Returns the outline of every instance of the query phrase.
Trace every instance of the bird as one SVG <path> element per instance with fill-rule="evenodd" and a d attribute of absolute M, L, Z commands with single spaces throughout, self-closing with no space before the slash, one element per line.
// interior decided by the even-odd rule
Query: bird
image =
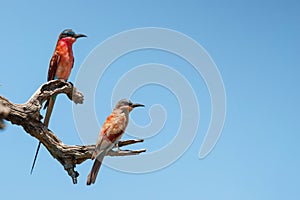
<path fill-rule="evenodd" d="M 96 159 L 95 160 L 91 170 L 87 178 L 87 186 L 95 183 L 97 175 L 101 166 L 103 160 L 105 156 L 110 150 L 116 146 L 119 148 L 117 145 L 120 139 L 124 133 L 129 121 L 129 114 L 134 108 L 139 107 L 144 107 L 144 104 L 134 103 L 127 99 L 121 99 L 116 105 L 113 110 L 111 114 L 108 116 L 101 129 L 96 143 L 94 151 L 91 157 L 92 160 Z"/>
<path fill-rule="evenodd" d="M 67 81 L 69 77 L 74 64 L 74 59 L 72 47 L 75 41 L 79 38 L 83 37 L 87 37 L 86 35 L 82 34 L 77 34 L 71 29 L 64 29 L 60 34 L 53 54 L 50 60 L 50 64 L 49 64 L 47 81 L 59 79 Z M 47 108 L 46 115 L 44 120 L 44 124 L 47 128 L 49 123 L 49 122 L 52 112 L 56 97 L 57 96 L 51 96 L 47 101 L 43 109 Z M 33 162 L 30 174 L 32 174 L 35 164 L 38 153 L 40 148 L 41 142 L 39 142 Z"/>

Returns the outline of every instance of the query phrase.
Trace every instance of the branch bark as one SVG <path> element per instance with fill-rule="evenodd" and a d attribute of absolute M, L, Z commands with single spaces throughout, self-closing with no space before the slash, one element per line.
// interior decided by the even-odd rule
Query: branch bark
<path fill-rule="evenodd" d="M 82 104 L 84 99 L 82 93 L 75 88 L 71 83 L 60 80 L 53 80 L 55 81 L 50 81 L 41 86 L 25 104 L 16 104 L 12 103 L 4 97 L 0 96 L 0 128 L 5 127 L 2 118 L 14 124 L 22 126 L 26 132 L 40 141 L 46 148 L 53 157 L 59 161 L 72 179 L 74 184 L 76 184 L 79 173 L 75 169 L 76 165 L 81 163 L 91 158 L 95 145 L 66 145 L 50 130 L 41 122 L 42 117 L 40 113 L 43 102 L 53 95 L 63 93 L 67 95 L 70 100 L 77 104 Z M 112 150 L 106 155 L 111 156 L 120 156 L 137 155 L 147 150 L 142 149 L 140 150 L 126 150 L 116 151 Z M 144 140 L 128 140 L 126 141 L 120 141 L 118 144 L 119 147 L 141 142 Z"/>
<path fill-rule="evenodd" d="M 7 116 L 10 111 L 10 109 L 4 106 L 0 103 L 0 129 L 4 129 L 5 127 L 5 125 L 3 119 L 4 118 Z"/>

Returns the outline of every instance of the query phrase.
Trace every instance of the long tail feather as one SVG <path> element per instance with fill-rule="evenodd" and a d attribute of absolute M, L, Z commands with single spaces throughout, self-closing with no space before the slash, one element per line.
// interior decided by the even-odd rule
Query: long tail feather
<path fill-rule="evenodd" d="M 47 102 L 45 106 L 47 105 L 48 107 L 46 113 L 46 115 L 44 121 L 45 126 L 48 127 L 50 119 L 54 105 L 55 101 L 55 96 L 54 98 L 50 98 Z M 40 141 L 37 147 L 35 155 L 31 169 L 30 174 L 32 174 L 36 161 L 39 151 L 41 144 L 41 143 Z"/>
<path fill-rule="evenodd" d="M 31 169 L 30 174 L 32 174 L 36 161 L 38 154 L 41 144 L 41 142 L 39 142 L 37 147 L 35 155 Z"/>
<path fill-rule="evenodd" d="M 94 162 L 93 166 L 90 173 L 89 174 L 87 178 L 87 183 L 85 184 L 89 185 L 94 184 L 99 171 L 102 164 L 102 162 L 105 156 L 105 153 L 104 152 L 102 153 L 98 156 Z"/>

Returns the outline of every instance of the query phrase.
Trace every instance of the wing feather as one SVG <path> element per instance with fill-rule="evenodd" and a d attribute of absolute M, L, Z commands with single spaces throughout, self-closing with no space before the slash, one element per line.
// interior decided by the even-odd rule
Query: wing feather
<path fill-rule="evenodd" d="M 126 120 L 125 116 L 117 117 L 117 118 L 110 115 L 107 119 L 102 128 L 97 140 L 95 150 L 92 156 L 92 160 L 93 159 L 98 155 L 104 151 L 107 151 L 112 148 L 122 135 L 123 134 L 126 127 Z"/>
<path fill-rule="evenodd" d="M 48 76 L 47 81 L 54 80 L 56 72 L 60 58 L 59 54 L 56 52 L 55 51 L 50 61 L 48 72 Z"/>

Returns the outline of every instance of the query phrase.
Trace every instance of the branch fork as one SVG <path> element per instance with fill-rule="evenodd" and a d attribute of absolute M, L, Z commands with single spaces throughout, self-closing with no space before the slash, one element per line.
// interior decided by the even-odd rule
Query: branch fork
<path fill-rule="evenodd" d="M 43 103 L 52 96 L 63 93 L 67 95 L 68 98 L 76 104 L 82 104 L 84 99 L 83 95 L 72 83 L 61 80 L 53 80 L 42 85 L 25 104 L 16 104 L 12 103 L 4 97 L 0 96 L 0 129 L 5 127 L 2 118 L 14 124 L 22 126 L 26 132 L 40 141 L 46 148 L 53 157 L 59 161 L 72 179 L 73 183 L 76 184 L 79 173 L 75 169 L 76 165 L 90 159 L 95 148 L 95 145 L 66 145 L 50 130 L 41 122 L 42 117 L 40 113 Z M 118 151 L 112 150 L 107 153 L 107 156 L 122 156 L 137 155 L 147 150 L 145 149 L 138 150 L 120 150 Z M 127 140 L 118 142 L 118 147 L 126 146 L 132 144 L 143 142 L 143 140 Z"/>

